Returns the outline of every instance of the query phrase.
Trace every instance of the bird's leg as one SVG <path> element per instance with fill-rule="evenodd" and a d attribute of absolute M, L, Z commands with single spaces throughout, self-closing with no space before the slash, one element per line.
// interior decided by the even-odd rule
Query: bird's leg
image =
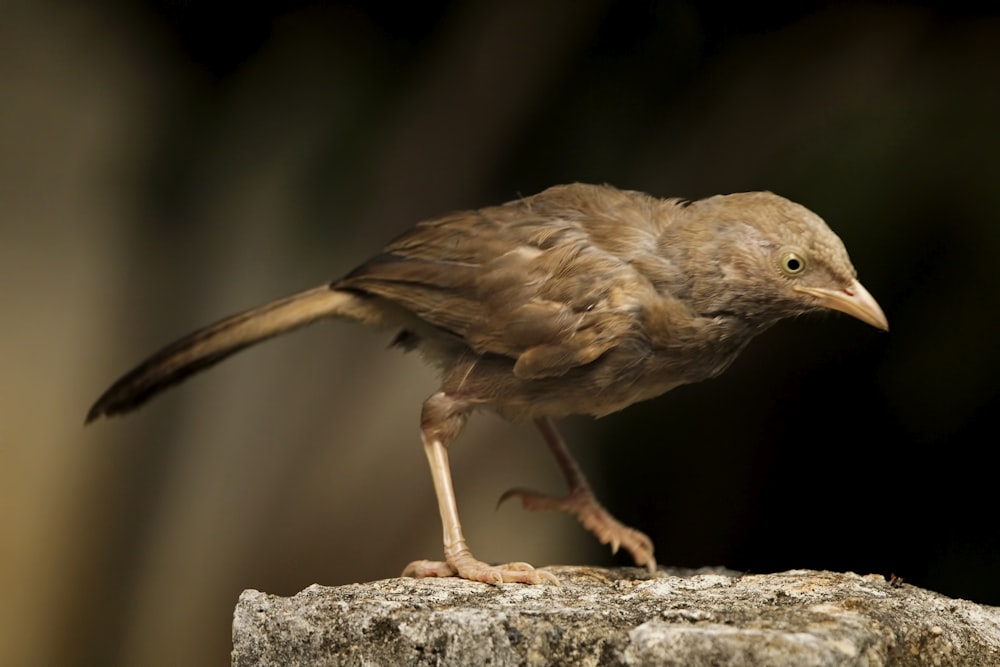
<path fill-rule="evenodd" d="M 429 462 L 443 527 L 445 561 L 414 561 L 405 568 L 403 576 L 425 577 L 458 576 L 465 579 L 494 584 L 517 582 L 534 584 L 546 582 L 558 583 L 556 577 L 548 572 L 537 570 L 527 563 L 510 563 L 505 565 L 493 566 L 476 559 L 468 548 L 459 519 L 448 458 L 447 446 L 459 433 L 467 416 L 467 408 L 443 392 L 439 392 L 426 401 L 423 408 L 421 431 L 423 445 Z"/>
<path fill-rule="evenodd" d="M 569 487 L 567 495 L 560 497 L 553 497 L 533 490 L 518 488 L 508 490 L 501 497 L 498 504 L 512 497 L 519 497 L 527 510 L 555 510 L 569 513 L 575 517 L 604 544 L 610 544 L 613 554 L 622 546 L 628 551 L 638 565 L 647 567 L 651 573 L 656 571 L 656 563 L 653 554 L 653 543 L 645 534 L 621 523 L 604 508 L 597 499 L 583 473 L 550 419 L 544 417 L 535 419 L 535 423 L 556 461 Z"/>

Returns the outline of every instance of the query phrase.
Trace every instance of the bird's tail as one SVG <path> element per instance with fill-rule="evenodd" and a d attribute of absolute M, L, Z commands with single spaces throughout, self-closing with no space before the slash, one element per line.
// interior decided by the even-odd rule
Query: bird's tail
<path fill-rule="evenodd" d="M 292 295 L 237 314 L 196 331 L 165 347 L 119 379 L 105 391 L 88 412 L 86 419 L 87 424 L 103 415 L 108 416 L 127 412 L 138 407 L 163 390 L 251 345 L 324 318 L 342 316 L 370 323 L 378 319 L 378 313 L 365 297 L 355 293 L 336 289 L 328 284 Z"/>

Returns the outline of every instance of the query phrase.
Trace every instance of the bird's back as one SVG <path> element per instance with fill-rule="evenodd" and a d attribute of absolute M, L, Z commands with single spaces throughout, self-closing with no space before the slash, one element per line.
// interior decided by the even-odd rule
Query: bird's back
<path fill-rule="evenodd" d="M 665 276 L 676 277 L 680 270 L 659 252 L 663 233 L 683 206 L 681 200 L 666 200 L 606 186 L 576 184 L 553 187 L 537 195 L 493 207 L 456 213 L 419 224 L 335 285 L 374 295 L 400 306 L 434 328 L 412 332 L 434 351 L 445 371 L 445 384 L 508 413 L 554 415 L 576 413 L 606 414 L 676 386 L 721 372 L 744 344 L 737 338 L 718 330 L 718 323 L 700 317 L 664 288 Z M 691 362 L 692 344 L 706 348 L 693 368 Z"/>

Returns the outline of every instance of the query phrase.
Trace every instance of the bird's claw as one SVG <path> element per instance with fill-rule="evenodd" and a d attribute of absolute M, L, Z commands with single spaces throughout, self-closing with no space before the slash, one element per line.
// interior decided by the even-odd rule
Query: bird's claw
<path fill-rule="evenodd" d="M 420 578 L 457 576 L 464 579 L 499 586 L 506 583 L 540 584 L 545 583 L 560 585 L 558 578 L 552 573 L 542 569 L 538 569 L 525 562 L 514 562 L 501 565 L 490 565 L 476 559 L 469 554 L 456 556 L 449 561 L 439 561 L 421 560 L 410 562 L 403 571 L 402 576 Z"/>
<path fill-rule="evenodd" d="M 556 509 L 558 508 L 546 506 L 546 502 L 557 503 L 560 499 L 550 496 L 534 490 L 519 487 L 515 487 L 507 490 L 500 496 L 496 504 L 497 509 L 506 501 L 511 498 L 521 498 L 523 508 L 533 511 L 543 509 Z"/>
<path fill-rule="evenodd" d="M 457 575 L 457 571 L 447 563 L 443 561 L 417 560 L 410 563 L 406 566 L 401 574 L 404 577 L 422 578 L 443 577 L 451 577 Z"/>
<path fill-rule="evenodd" d="M 518 487 L 507 490 L 500 497 L 496 506 L 511 498 L 516 497 L 521 499 L 523 507 L 529 511 L 550 510 L 565 512 L 575 516 L 581 524 L 598 538 L 601 543 L 609 545 L 613 555 L 623 547 L 628 551 L 637 565 L 646 567 L 653 574 L 656 570 L 656 563 L 653 553 L 654 549 L 652 541 L 647 535 L 620 522 L 599 503 L 588 487 L 576 488 L 564 497 L 555 497 L 528 489 Z"/>

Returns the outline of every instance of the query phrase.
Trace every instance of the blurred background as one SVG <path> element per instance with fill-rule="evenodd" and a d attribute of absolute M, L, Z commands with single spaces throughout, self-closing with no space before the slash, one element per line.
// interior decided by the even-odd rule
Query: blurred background
<path fill-rule="evenodd" d="M 602 420 L 568 419 L 563 428 L 603 500 L 620 518 L 651 534 L 661 565 L 722 565 L 751 572 L 812 568 L 895 574 L 918 586 L 988 604 L 1000 604 L 996 445 L 1000 231 L 1000 15 L 962 3 L 802 3 L 783 9 L 667 1 L 269 2 L 236 3 L 161 1 L 83 3 L 6 1 L 0 30 L 0 273 L 4 286 L 0 350 L 0 661 L 4 664 L 224 664 L 228 659 L 232 607 L 245 587 L 290 595 L 315 582 L 331 585 L 396 576 L 409 560 L 441 555 L 439 519 L 418 435 L 419 407 L 436 382 L 417 357 L 384 350 L 391 337 L 338 321 L 317 326 L 245 353 L 128 417 L 81 426 L 88 406 L 111 381 L 164 343 L 229 313 L 341 276 L 419 219 L 458 209 L 498 203 L 560 183 L 583 180 L 689 198 L 743 190 L 770 189 L 815 209 L 842 236 L 865 284 L 890 317 L 889 335 L 836 315 L 785 322 L 758 339 L 721 379 L 681 389 Z M 510 485 L 561 491 L 561 480 L 532 427 L 478 414 L 452 449 L 457 494 L 470 544 L 484 560 L 603 564 L 618 562 L 570 519 L 493 505 Z"/>

